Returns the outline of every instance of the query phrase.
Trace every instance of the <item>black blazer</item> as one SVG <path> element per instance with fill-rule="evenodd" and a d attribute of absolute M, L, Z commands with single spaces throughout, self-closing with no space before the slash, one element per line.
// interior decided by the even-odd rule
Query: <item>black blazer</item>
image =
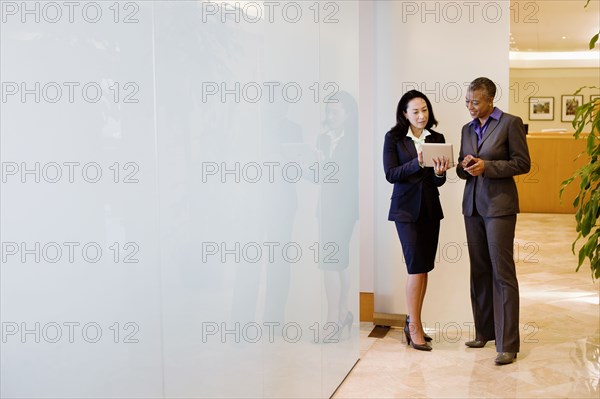
<path fill-rule="evenodd" d="M 446 174 L 442 177 L 436 177 L 432 167 L 421 168 L 418 162 L 418 157 L 413 141 L 405 134 L 399 137 L 390 131 L 385 136 L 383 159 L 384 169 L 387 181 L 394 185 L 388 220 L 402 222 L 415 222 L 421 215 L 431 220 L 439 220 L 443 218 L 442 208 L 440 203 L 438 187 L 444 184 L 446 180 Z M 431 134 L 427 136 L 425 142 L 436 143 L 445 143 L 444 135 L 429 129 L 428 130 Z"/>
<path fill-rule="evenodd" d="M 474 128 L 468 123 L 462 128 L 461 147 L 456 171 L 459 177 L 466 180 L 462 205 L 463 215 L 472 216 L 474 200 L 479 214 L 485 217 L 497 217 L 515 214 L 519 212 L 518 192 L 513 176 L 530 172 L 530 158 L 523 124 L 521 118 L 503 112 L 499 121 L 492 119 L 479 146 Z M 485 161 L 485 169 L 483 175 L 474 177 L 464 171 L 461 165 L 462 160 L 470 154 Z"/>
<path fill-rule="evenodd" d="M 342 220 L 355 221 L 359 218 L 359 192 L 358 188 L 359 182 L 358 138 L 352 129 L 348 129 L 338 143 L 330 156 L 331 140 L 329 134 L 321 134 L 317 141 L 317 147 L 325 156 L 319 167 L 319 181 L 321 185 L 320 201 L 318 211 L 322 220 L 338 224 Z"/>

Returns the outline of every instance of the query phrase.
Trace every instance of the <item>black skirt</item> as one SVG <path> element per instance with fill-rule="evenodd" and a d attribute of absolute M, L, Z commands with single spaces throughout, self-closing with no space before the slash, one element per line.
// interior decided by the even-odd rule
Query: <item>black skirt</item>
<path fill-rule="evenodd" d="M 400 239 L 405 261 L 407 266 L 408 274 L 414 274 L 427 273 L 433 270 L 434 266 L 439 236 L 440 224 L 440 220 L 430 220 L 426 218 L 420 218 L 415 222 L 395 222 L 398 234 Z"/>

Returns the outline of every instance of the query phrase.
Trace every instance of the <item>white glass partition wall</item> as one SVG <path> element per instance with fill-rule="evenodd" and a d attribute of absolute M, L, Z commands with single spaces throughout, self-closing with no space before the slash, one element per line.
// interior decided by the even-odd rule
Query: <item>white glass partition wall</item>
<path fill-rule="evenodd" d="M 1 202 L 1 395 L 5 397 L 329 397 L 358 358 L 358 225 L 357 2 L 203 2 L 199 1 L 89 2 L 2 2 L 0 79 L 2 83 L 0 118 L 2 177 Z"/>

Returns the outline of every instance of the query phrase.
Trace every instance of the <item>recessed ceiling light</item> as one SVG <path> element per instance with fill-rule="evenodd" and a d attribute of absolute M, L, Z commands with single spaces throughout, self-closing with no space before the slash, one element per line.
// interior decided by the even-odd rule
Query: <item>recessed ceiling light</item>
<path fill-rule="evenodd" d="M 530 61 L 545 60 L 591 60 L 597 62 L 600 58 L 600 54 L 595 52 L 583 51 L 579 51 L 575 52 L 520 52 L 517 54 L 509 54 L 511 60 L 526 60 Z"/>
<path fill-rule="evenodd" d="M 562 36 L 562 38 L 563 40 L 567 38 L 566 36 Z"/>

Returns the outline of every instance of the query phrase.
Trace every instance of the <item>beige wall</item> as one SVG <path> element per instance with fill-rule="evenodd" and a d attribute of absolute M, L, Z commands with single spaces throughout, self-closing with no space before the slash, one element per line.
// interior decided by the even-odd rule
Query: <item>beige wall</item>
<path fill-rule="evenodd" d="M 394 223 L 387 220 L 393 186 L 385 178 L 382 165 L 382 153 L 385 134 L 395 123 L 397 103 L 404 92 L 416 87 L 430 98 L 437 119 L 440 123 L 436 130 L 444 134 L 447 142 L 454 144 L 455 158 L 459 151 L 461 127 L 470 119 L 464 104 L 465 86 L 477 76 L 486 76 L 495 81 L 503 93 L 508 93 L 509 73 L 509 42 L 510 18 L 509 1 L 486 2 L 487 15 L 478 14 L 470 20 L 466 8 L 461 21 L 453 22 L 443 18 L 436 19 L 435 10 L 443 10 L 431 2 L 377 1 L 372 3 L 374 12 L 373 59 L 372 70 L 361 69 L 361 81 L 368 73 L 373 82 L 371 88 L 373 101 L 361 105 L 372 108 L 372 114 L 361 112 L 361 116 L 372 115 L 372 129 L 363 132 L 373 139 L 373 161 L 369 164 L 361 157 L 361 170 L 370 166 L 374 180 L 374 225 L 372 269 L 374 285 L 374 311 L 382 313 L 406 314 L 405 288 L 407 273 L 400 242 Z M 444 215 L 441 225 L 435 268 L 430 275 L 427 295 L 423 310 L 423 320 L 428 328 L 437 329 L 443 336 L 448 328 L 466 332 L 472 325 L 472 314 L 469 293 L 469 264 L 461 205 L 464 185 L 453 169 L 448 172 L 448 181 L 439 189 Z M 496 102 L 501 109 L 508 110 L 508 98 L 504 95 Z M 457 56 L 457 54 L 471 54 L 477 48 L 477 63 L 470 57 Z M 361 230 L 367 217 L 361 207 Z M 493 10 L 498 10 L 499 20 L 491 19 Z M 370 266 L 362 262 L 361 268 Z M 361 256 L 361 262 L 368 260 Z"/>
<path fill-rule="evenodd" d="M 526 69 L 519 69 L 511 68 L 509 76 L 509 113 L 520 116 L 525 123 L 529 123 L 529 132 L 538 132 L 544 129 L 564 128 L 569 132 L 574 131 L 571 122 L 561 122 L 561 95 L 570 95 L 583 86 L 593 86 L 600 87 L 600 73 L 598 68 Z M 554 121 L 529 121 L 529 97 L 554 97 Z M 589 102 L 591 94 L 600 94 L 600 89 L 585 89 L 582 93 L 584 97 L 584 102 Z"/>

